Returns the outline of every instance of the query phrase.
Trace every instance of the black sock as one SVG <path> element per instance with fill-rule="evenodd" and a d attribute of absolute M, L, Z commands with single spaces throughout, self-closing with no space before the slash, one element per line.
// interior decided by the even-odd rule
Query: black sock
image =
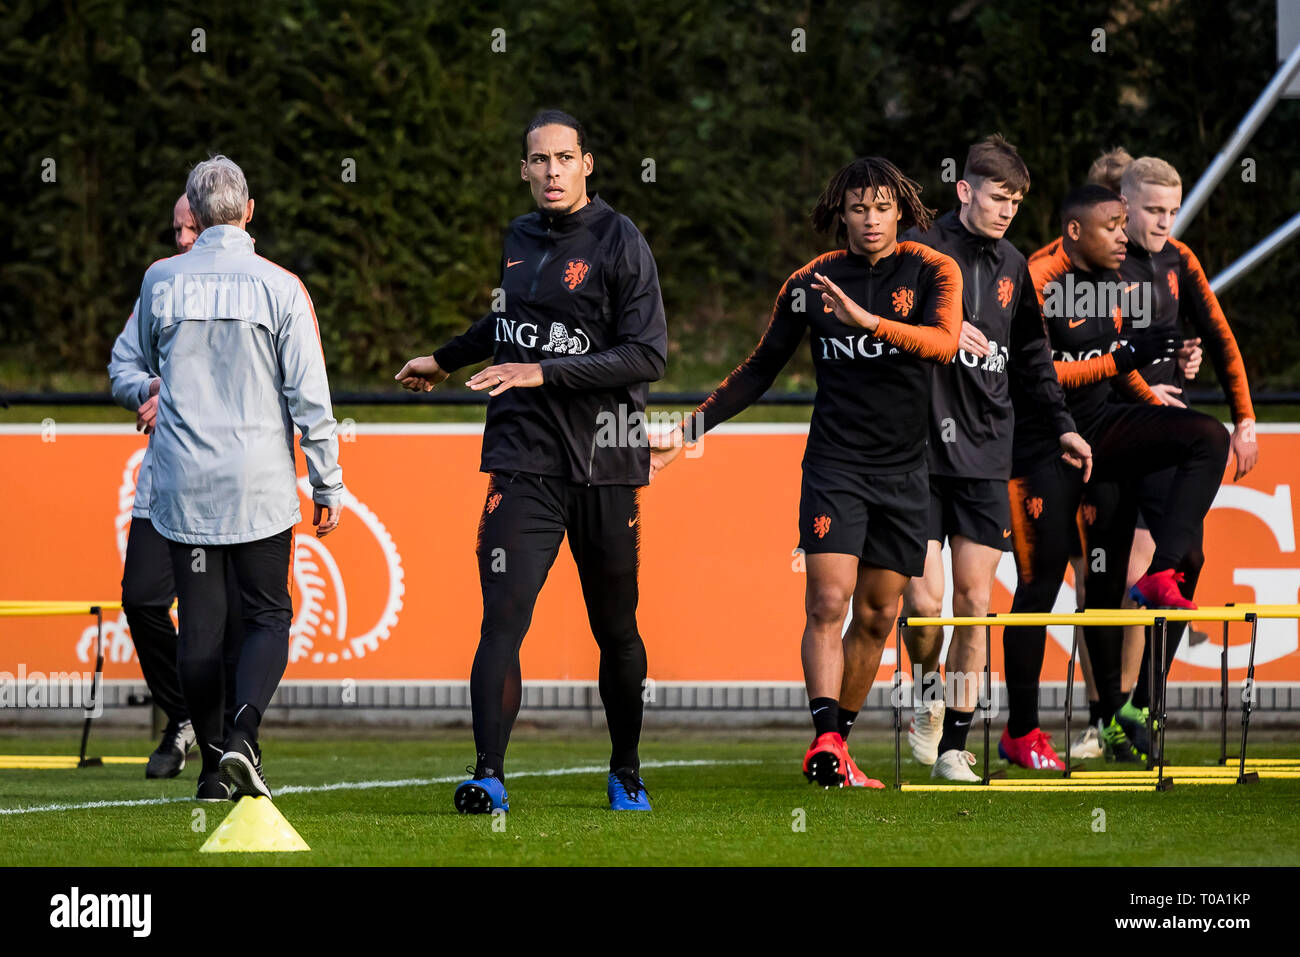
<path fill-rule="evenodd" d="M 937 748 L 939 755 L 951 750 L 965 750 L 968 732 L 973 721 L 974 711 L 959 711 L 949 708 L 945 710 L 942 734 Z"/>
<path fill-rule="evenodd" d="M 838 707 L 838 730 L 842 737 L 847 740 L 858 715 L 858 712 L 846 710 L 842 707 Z"/>
<path fill-rule="evenodd" d="M 1095 727 L 1102 717 L 1100 700 L 1089 700 L 1089 724 Z"/>
<path fill-rule="evenodd" d="M 257 742 L 261 714 L 252 704 L 242 704 L 237 709 L 234 724 L 234 730 L 241 732 Z"/>
<path fill-rule="evenodd" d="M 473 774 L 475 779 L 481 779 L 495 777 L 504 784 L 504 755 L 499 753 L 479 753 Z"/>
<path fill-rule="evenodd" d="M 1021 687 L 1007 686 L 1009 712 L 1008 729 L 1009 736 L 1013 738 L 1023 737 L 1039 726 L 1038 703 L 1038 685 Z"/>
<path fill-rule="evenodd" d="M 810 706 L 816 737 L 828 733 L 838 733 L 838 718 L 839 708 L 837 699 L 827 697 L 821 697 L 810 700 Z"/>

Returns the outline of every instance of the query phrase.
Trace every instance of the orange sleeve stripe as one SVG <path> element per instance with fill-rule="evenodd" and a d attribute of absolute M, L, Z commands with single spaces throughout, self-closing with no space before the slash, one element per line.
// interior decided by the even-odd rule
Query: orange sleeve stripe
<path fill-rule="evenodd" d="M 962 315 L 961 291 L 962 283 L 960 269 L 952 259 L 944 254 L 917 243 L 907 241 L 899 244 L 900 252 L 915 256 L 934 269 L 932 294 L 936 297 L 934 309 L 938 324 L 916 326 L 882 317 L 874 335 L 918 357 L 946 364 L 956 355 L 960 334 Z"/>
<path fill-rule="evenodd" d="M 1028 257 L 1028 261 L 1032 263 L 1037 259 L 1054 257 L 1061 248 L 1062 244 L 1062 239 L 1058 237 L 1045 246 L 1037 250 Z"/>
<path fill-rule="evenodd" d="M 1070 269 L 1071 264 L 1062 247 L 1058 246 L 1054 252 L 1047 254 L 1047 247 L 1029 261 L 1028 267 L 1035 294 L 1041 308 L 1045 301 L 1043 290 L 1049 283 L 1057 281 Z"/>
<path fill-rule="evenodd" d="M 1206 345 L 1218 351 L 1226 381 L 1222 383 L 1232 408 L 1234 423 L 1246 418 L 1255 418 L 1245 367 L 1236 340 L 1224 313 L 1196 256 L 1186 244 L 1171 238 L 1169 241 L 1179 253 L 1184 269 L 1192 283 L 1194 294 L 1199 297 L 1211 325 L 1212 341 Z"/>
<path fill-rule="evenodd" d="M 1119 385 L 1143 403 L 1156 405 L 1163 405 L 1162 401 L 1156 395 L 1137 371 L 1133 370 L 1125 374 L 1119 378 Z"/>
<path fill-rule="evenodd" d="M 1094 384 L 1115 376 L 1118 372 L 1113 353 L 1108 353 L 1091 359 L 1070 361 L 1055 361 L 1054 366 L 1062 388 L 1072 389 Z"/>
<path fill-rule="evenodd" d="M 819 271 L 825 264 L 837 259 L 843 258 L 847 253 L 843 250 L 835 250 L 819 255 L 799 269 L 788 278 L 782 288 L 782 292 L 792 283 L 810 278 L 814 272 Z"/>

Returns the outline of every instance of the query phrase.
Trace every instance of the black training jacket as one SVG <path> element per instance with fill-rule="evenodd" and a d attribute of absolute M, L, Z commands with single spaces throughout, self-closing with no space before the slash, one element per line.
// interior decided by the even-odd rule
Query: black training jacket
<path fill-rule="evenodd" d="M 688 442 L 748 407 L 767 391 L 808 333 L 817 386 L 803 462 L 866 474 L 906 473 L 924 465 L 931 386 L 930 365 L 950 361 L 956 349 L 960 327 L 961 272 L 949 257 L 916 242 L 899 242 L 895 251 L 872 265 L 865 256 L 843 249 L 822 254 L 789 277 L 779 292 L 767 327 L 755 349 L 683 424 Z M 841 322 L 823 303 L 820 293 L 812 288 L 817 272 L 827 277 L 862 308 L 882 318 L 875 332 Z"/>
<path fill-rule="evenodd" d="M 987 337 L 993 352 L 980 358 L 961 349 L 950 363 L 934 367 L 930 414 L 929 471 L 935 475 L 1004 480 L 1011 475 L 1014 419 L 1013 406 L 1033 405 L 1041 409 L 1059 435 L 1076 430 L 1055 371 L 1045 329 L 1024 256 L 1005 239 L 994 240 L 971 233 L 953 210 L 938 218 L 926 233 L 911 229 L 905 236 L 950 256 L 962 269 L 963 317 Z"/>
<path fill-rule="evenodd" d="M 544 385 L 536 388 L 512 388 L 488 401 L 481 462 L 481 471 L 515 471 L 558 477 L 587 485 L 644 485 L 648 482 L 649 452 L 643 421 L 649 383 L 664 375 L 668 335 L 655 262 L 645 239 L 631 221 L 593 194 L 588 204 L 574 213 L 555 217 L 538 210 L 512 220 L 505 237 L 500 288 L 505 295 L 501 310 L 487 315 L 433 354 L 440 367 L 448 371 L 491 357 L 495 363 L 541 363 Z"/>

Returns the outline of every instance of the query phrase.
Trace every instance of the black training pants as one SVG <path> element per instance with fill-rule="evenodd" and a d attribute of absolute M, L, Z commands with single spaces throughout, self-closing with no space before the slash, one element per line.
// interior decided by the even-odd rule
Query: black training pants
<path fill-rule="evenodd" d="M 292 609 L 289 588 L 293 527 L 260 540 L 232 545 L 199 545 L 169 542 L 177 590 L 179 619 L 178 663 L 181 682 L 206 769 L 215 768 L 225 741 L 223 726 L 228 581 L 231 577 L 240 602 L 242 636 L 234 671 L 234 702 L 236 710 L 248 704 L 263 716 L 287 666 Z"/>
<path fill-rule="evenodd" d="M 153 699 L 175 724 L 189 719 L 177 667 L 177 633 L 170 616 L 170 608 L 176 597 L 169 542 L 158 533 L 148 518 L 133 517 L 130 526 L 122 580 L 122 602 L 145 682 Z M 232 578 L 228 578 L 227 600 L 230 611 L 226 618 L 226 673 L 233 677 L 241 633 L 238 594 Z M 226 703 L 228 722 L 233 714 L 233 681 L 231 676 Z"/>
<path fill-rule="evenodd" d="M 1199 412 L 1162 406 L 1111 403 L 1083 432 L 1092 447 L 1094 459 L 1091 483 L 1124 485 L 1144 475 L 1174 466 L 1164 512 L 1150 528 L 1157 548 L 1149 571 L 1180 567 L 1198 552 L 1202 522 L 1216 494 L 1228 455 L 1229 437 L 1221 423 Z M 1083 493 L 1082 474 L 1054 456 L 1052 462 L 1010 481 L 1011 518 L 1019 579 L 1012 612 L 1049 612 L 1052 608 L 1067 566 L 1071 531 Z M 1087 607 L 1119 607 L 1136 514 L 1133 495 L 1116 495 L 1116 514 L 1091 528 L 1092 546 L 1084 546 Z M 1004 629 L 1010 733 L 1018 737 L 1037 726 L 1037 693 L 1045 643 L 1045 627 L 1022 627 Z M 1118 689 L 1123 629 L 1084 629 L 1098 689 Z M 1093 585 L 1094 548 L 1102 548 L 1107 573 Z"/>
<path fill-rule="evenodd" d="M 599 688 L 612 742 L 611 769 L 639 767 L 638 748 L 643 712 L 642 692 L 646 675 L 646 651 L 637 627 L 639 539 L 639 488 L 632 486 L 585 486 L 547 475 L 493 472 L 479 527 L 477 553 L 484 610 L 480 639 L 471 674 L 471 695 L 478 773 L 500 773 L 510 733 L 520 707 L 522 690 L 519 651 L 531 621 L 535 602 L 566 533 L 581 583 L 590 626 L 600 649 Z"/>

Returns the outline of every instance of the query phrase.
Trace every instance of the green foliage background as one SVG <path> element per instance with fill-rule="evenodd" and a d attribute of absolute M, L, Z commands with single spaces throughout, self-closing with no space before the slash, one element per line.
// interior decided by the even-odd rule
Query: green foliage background
<path fill-rule="evenodd" d="M 591 186 L 642 227 L 658 259 L 673 342 L 665 388 L 708 388 L 752 348 L 781 280 L 829 244 L 808 227 L 807 215 L 829 173 L 856 154 L 883 153 L 924 184 L 928 201 L 942 210 L 956 201 L 940 170 L 976 137 L 999 130 L 1017 144 L 1032 169 L 1033 187 L 1010 237 L 1027 253 L 1055 235 L 1055 202 L 1105 146 L 1166 156 L 1193 183 L 1275 70 L 1275 0 L 1076 2 L 730 2 L 538 0 L 525 4 L 414 1 L 147 5 L 120 0 L 6 1 L 0 24 L 0 376 L 5 388 L 105 388 L 104 365 L 149 261 L 169 253 L 169 209 L 194 161 L 224 151 L 244 167 L 258 206 L 252 228 L 260 252 L 301 275 L 314 296 L 335 388 L 385 389 L 404 358 L 428 351 L 488 308 L 504 225 L 531 205 L 517 171 L 521 127 L 538 107 L 559 106 L 583 118 L 598 165 Z M 1258 162 L 1256 183 L 1231 172 L 1185 235 L 1212 276 L 1300 207 L 1300 101 L 1282 101 L 1246 150 Z M 1300 385 L 1295 298 L 1300 262 L 1293 244 L 1223 297 L 1257 388 Z M 801 355 L 778 388 L 810 387 L 811 364 Z M 40 181 L 45 157 L 57 162 L 57 183 Z M 793 29 L 807 30 L 807 52 L 791 51 Z M 357 182 L 342 182 L 342 161 L 356 159 Z M 656 182 L 642 182 L 643 159 L 655 159 Z M 1106 53 L 1091 50 L 1096 28 L 1106 30 Z M 206 30 L 206 52 L 192 51 L 194 29 Z M 506 52 L 490 50 L 496 28 L 505 30 Z"/>

